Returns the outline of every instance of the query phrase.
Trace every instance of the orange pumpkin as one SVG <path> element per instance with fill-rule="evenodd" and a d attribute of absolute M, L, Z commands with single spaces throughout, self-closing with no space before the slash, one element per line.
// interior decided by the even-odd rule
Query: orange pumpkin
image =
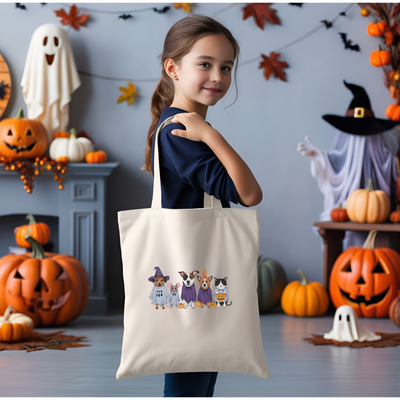
<path fill-rule="evenodd" d="M 308 282 L 306 275 L 299 269 L 297 271 L 302 277 L 302 281 L 294 281 L 289 283 L 282 292 L 281 303 L 282 308 L 285 313 L 292 316 L 305 317 L 312 317 L 324 315 L 329 306 L 329 297 L 325 288 L 319 282 Z"/>
<path fill-rule="evenodd" d="M 384 41 L 387 46 L 389 46 L 393 43 L 394 37 L 394 32 L 389 30 L 390 31 L 385 32 L 384 35 Z"/>
<path fill-rule="evenodd" d="M 93 152 L 91 152 L 87 153 L 85 157 L 86 162 L 89 163 L 102 163 L 106 161 L 107 160 L 107 156 L 105 152 L 101 150 Z"/>
<path fill-rule="evenodd" d="M 211 308 L 215 308 L 217 306 L 216 302 L 211 302 Z"/>
<path fill-rule="evenodd" d="M 368 187 L 365 189 L 358 189 L 354 191 L 348 196 L 346 208 L 349 219 L 354 222 L 361 223 L 381 223 L 387 220 L 390 213 L 390 199 L 384 191 L 380 190 L 373 190 L 372 179 L 368 179 Z"/>
<path fill-rule="evenodd" d="M 181 302 L 178 306 L 178 308 L 183 309 L 184 308 L 184 304 L 182 303 Z"/>
<path fill-rule="evenodd" d="M 226 297 L 226 294 L 224 292 L 220 292 L 216 294 L 216 300 L 220 301 L 224 301 Z"/>
<path fill-rule="evenodd" d="M 196 307 L 200 307 L 202 303 L 200 301 L 196 301 L 195 304 Z"/>
<path fill-rule="evenodd" d="M 370 12 L 367 8 L 363 8 L 360 10 L 360 14 L 365 17 L 369 15 L 370 13 Z"/>
<path fill-rule="evenodd" d="M 43 156 L 47 148 L 48 142 L 48 137 L 45 129 L 39 120 L 24 118 L 22 107 L 15 118 L 9 118 L 5 119 L 0 122 L 0 155 L 13 159 L 20 158 L 24 158 L 29 159 Z"/>
<path fill-rule="evenodd" d="M 345 222 L 349 220 L 346 210 L 342 208 L 342 203 L 340 203 L 339 206 L 339 208 L 334 208 L 331 212 L 331 217 L 332 221 L 339 222 Z"/>
<path fill-rule="evenodd" d="M 389 217 L 390 221 L 394 223 L 399 223 L 400 221 L 400 205 L 397 205 L 396 210 L 392 211 Z"/>
<path fill-rule="evenodd" d="M 390 64 L 392 60 L 390 53 L 386 50 L 381 49 L 381 47 L 379 44 L 379 50 L 376 50 L 371 53 L 370 58 L 370 62 L 373 66 L 377 67 L 381 67 Z"/>
<path fill-rule="evenodd" d="M 354 309 L 359 317 L 375 318 L 380 318 L 387 317 L 390 304 L 397 294 L 400 287 L 400 255 L 392 249 L 388 248 L 375 248 L 374 243 L 377 231 L 371 230 L 363 246 L 364 247 L 350 247 L 338 257 L 331 271 L 329 288 L 332 301 L 336 308 L 342 305 L 349 305 Z"/>
<path fill-rule="evenodd" d="M 385 113 L 386 117 L 392 120 L 397 121 L 400 119 L 400 105 L 396 104 L 398 103 L 393 103 L 388 106 Z"/>
<path fill-rule="evenodd" d="M 375 21 L 367 25 L 367 31 L 368 35 L 373 36 L 382 36 L 384 33 L 388 28 L 388 26 L 386 22 L 382 21 Z"/>
<path fill-rule="evenodd" d="M 89 283 L 85 269 L 77 259 L 68 255 L 45 253 L 39 242 L 27 235 L 25 239 L 30 243 L 33 252 L 20 255 L 8 254 L 0 259 L 0 307 L 0 313 L 4 313 L 8 305 L 13 305 L 16 311 L 31 317 L 35 326 L 42 325 L 46 326 L 53 325 L 62 325 L 77 318 L 85 310 L 89 295 Z"/>
<path fill-rule="evenodd" d="M 28 233 L 28 229 L 31 237 L 32 237 L 37 241 L 43 246 L 49 242 L 51 234 L 50 229 L 48 225 L 42 222 L 37 223 L 33 215 L 29 213 L 26 217 L 29 221 L 29 225 L 25 225 L 15 228 L 14 232 L 15 236 L 16 243 L 21 247 L 27 248 L 31 247 L 29 243 L 25 240 L 25 237 Z"/>
<path fill-rule="evenodd" d="M 70 138 L 70 133 L 65 131 L 57 131 L 59 132 L 55 132 L 53 136 L 53 139 L 60 138 Z"/>
<path fill-rule="evenodd" d="M 19 313 L 13 313 L 14 307 L 12 306 L 8 306 L 5 313 L 3 317 L 0 317 L 0 341 L 7 342 L 14 342 L 23 340 L 31 337 L 34 329 L 34 325 L 33 320 L 29 317 L 23 314 Z"/>

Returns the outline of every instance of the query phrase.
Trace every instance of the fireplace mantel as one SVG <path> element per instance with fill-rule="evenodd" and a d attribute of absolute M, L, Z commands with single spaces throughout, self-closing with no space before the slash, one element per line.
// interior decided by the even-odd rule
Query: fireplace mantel
<path fill-rule="evenodd" d="M 68 164 L 63 184 L 64 188 L 60 191 L 51 171 L 43 171 L 33 182 L 34 186 L 32 192 L 28 194 L 23 187 L 23 183 L 18 172 L 5 170 L 5 166 L 0 165 L 0 217 L 17 214 L 28 214 L 58 217 L 58 253 L 71 255 L 80 261 L 88 274 L 90 291 L 88 304 L 83 314 L 88 315 L 105 315 L 107 310 L 107 296 L 105 285 L 105 242 L 107 178 L 120 163 L 114 162 L 107 162 L 102 164 L 72 163 Z"/>

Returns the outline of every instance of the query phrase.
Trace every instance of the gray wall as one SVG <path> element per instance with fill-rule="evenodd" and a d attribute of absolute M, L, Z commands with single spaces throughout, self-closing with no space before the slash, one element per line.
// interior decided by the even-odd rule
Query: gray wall
<path fill-rule="evenodd" d="M 267 256 L 277 260 L 285 267 L 289 280 L 300 279 L 295 271 L 300 267 L 313 280 L 321 282 L 323 257 L 319 239 L 310 228 L 323 209 L 323 198 L 310 172 L 310 160 L 297 154 L 296 146 L 307 134 L 320 149 L 330 149 L 335 129 L 320 117 L 327 113 L 344 115 L 352 97 L 343 84 L 343 80 L 364 86 L 370 97 L 376 117 L 384 118 L 385 107 L 392 102 L 382 79 L 382 70 L 369 65 L 369 53 L 377 47 L 380 39 L 367 36 L 366 26 L 372 19 L 362 17 L 356 3 L 345 17 L 340 17 L 332 29 L 324 29 L 282 52 L 281 58 L 289 64 L 286 83 L 276 79 L 265 80 L 258 62 L 239 67 L 237 76 L 239 95 L 235 104 L 227 108 L 235 99 L 234 83 L 225 99 L 208 111 L 207 120 L 221 133 L 248 164 L 263 189 L 264 199 L 257 207 L 260 218 L 260 250 Z M 149 105 L 156 83 L 137 83 L 134 79 L 159 78 L 160 72 L 157 58 L 161 51 L 166 33 L 175 22 L 187 15 L 183 10 L 172 8 L 167 14 L 158 14 L 152 11 L 134 14 L 135 18 L 125 21 L 117 18 L 118 14 L 91 13 L 87 26 L 78 31 L 67 29 L 78 69 L 102 75 L 131 78 L 139 93 L 133 105 L 117 104 L 118 87 L 127 83 L 98 79 L 81 75 L 82 85 L 73 95 L 70 107 L 70 126 L 92 132 L 99 147 L 106 150 L 110 161 L 118 161 L 120 165 L 109 180 L 108 206 L 107 281 L 111 305 L 123 305 L 123 282 L 116 214 L 119 210 L 150 207 L 153 177 L 139 168 L 143 163 L 147 129 L 150 123 Z M 349 3 L 322 4 L 304 3 L 302 9 L 279 2 L 273 6 L 281 20 L 281 26 L 266 23 L 264 31 L 257 27 L 252 18 L 242 21 L 242 3 L 214 17 L 229 28 L 241 45 L 241 63 L 267 54 L 289 43 L 318 26 L 322 19 L 333 20 Z M 14 86 L 12 98 L 4 117 L 14 116 L 20 106 L 24 106 L 20 84 L 31 35 L 38 26 L 47 23 L 60 23 L 53 13 L 62 5 L 49 3 L 45 5 L 26 3 L 27 10 L 16 9 L 14 3 L 0 5 L 0 49 L 11 70 Z M 81 3 L 81 7 L 101 10 L 124 11 L 168 4 L 133 3 L 129 4 Z M 211 15 L 228 5 L 221 3 L 198 3 L 191 9 L 196 13 Z M 361 46 L 362 54 L 346 50 L 337 32 L 347 32 L 350 39 Z"/>

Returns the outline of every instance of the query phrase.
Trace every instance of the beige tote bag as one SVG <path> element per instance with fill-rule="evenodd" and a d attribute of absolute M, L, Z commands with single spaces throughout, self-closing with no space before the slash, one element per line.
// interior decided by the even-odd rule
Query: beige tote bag
<path fill-rule="evenodd" d="M 264 378 L 269 378 L 269 372 L 264 353 L 261 336 L 257 292 L 257 260 L 259 252 L 259 230 L 258 213 L 256 209 L 222 208 L 219 200 L 205 193 L 205 207 L 194 209 L 166 209 L 161 207 L 161 188 L 158 149 L 158 135 L 162 128 L 171 122 L 172 116 L 162 123 L 155 134 L 153 199 L 150 209 L 127 210 L 118 212 L 125 295 L 124 326 L 121 361 L 115 377 L 120 380 L 134 376 L 180 372 L 219 371 L 251 374 Z"/>

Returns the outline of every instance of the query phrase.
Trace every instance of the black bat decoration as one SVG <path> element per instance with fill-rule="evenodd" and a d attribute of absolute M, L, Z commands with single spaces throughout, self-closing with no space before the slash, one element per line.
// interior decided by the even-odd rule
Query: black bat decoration
<path fill-rule="evenodd" d="M 20 3 L 16 3 L 16 8 L 20 8 L 21 9 L 26 10 L 26 6 Z"/>
<path fill-rule="evenodd" d="M 302 7 L 303 3 L 289 3 L 289 5 L 300 7 Z"/>
<path fill-rule="evenodd" d="M 4 81 L 1 81 L 0 84 L 0 100 L 4 100 L 4 98 L 6 94 L 5 90 L 6 88 L 10 88 L 11 87 L 7 84 L 4 84 Z"/>
<path fill-rule="evenodd" d="M 126 20 L 134 17 L 130 14 L 122 14 L 117 18 L 120 18 L 124 20 Z"/>
<path fill-rule="evenodd" d="M 325 25 L 326 29 L 332 28 L 333 26 L 334 25 L 330 22 L 326 20 L 323 20 L 319 22 L 323 22 Z"/>
<path fill-rule="evenodd" d="M 165 7 L 159 8 L 154 7 L 153 10 L 156 12 L 161 13 L 159 14 L 165 13 L 171 8 L 168 6 Z"/>
<path fill-rule="evenodd" d="M 345 33 L 339 33 L 340 37 L 341 35 L 342 40 L 345 45 L 345 49 L 349 49 L 353 51 L 361 52 L 360 48 L 358 44 L 352 44 L 352 41 L 347 39 L 347 34 Z"/>
<path fill-rule="evenodd" d="M 346 13 L 345 12 L 341 12 L 340 15 L 342 16 L 346 16 Z"/>

